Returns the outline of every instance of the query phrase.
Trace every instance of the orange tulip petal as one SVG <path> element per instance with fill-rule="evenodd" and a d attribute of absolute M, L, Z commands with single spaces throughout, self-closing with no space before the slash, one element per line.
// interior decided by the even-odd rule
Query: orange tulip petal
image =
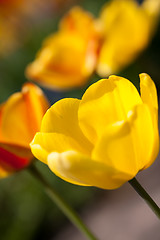
<path fill-rule="evenodd" d="M 39 130 L 42 118 L 49 105 L 43 94 L 41 90 L 33 84 L 28 83 L 23 86 L 22 91 L 14 94 L 4 103 L 1 105 L 0 112 L 0 142 L 3 143 L 21 146 L 29 149 L 29 144 L 34 136 L 35 132 Z"/>
<path fill-rule="evenodd" d="M 38 129 L 40 129 L 42 118 L 46 111 L 49 107 L 49 103 L 47 99 L 45 97 L 43 93 L 40 88 L 36 86 L 31 83 L 27 83 L 23 85 L 22 90 L 23 97 L 26 105 L 27 116 L 29 124 L 28 125 L 32 134 L 32 138 Z"/>
<path fill-rule="evenodd" d="M 25 102 L 21 93 L 14 93 L 3 105 L 1 114 L 0 137 L 0 142 L 11 143 L 20 145 L 28 148 L 28 144 L 31 140 L 33 136 L 30 134 L 29 127 L 29 122 L 28 122 Z"/>

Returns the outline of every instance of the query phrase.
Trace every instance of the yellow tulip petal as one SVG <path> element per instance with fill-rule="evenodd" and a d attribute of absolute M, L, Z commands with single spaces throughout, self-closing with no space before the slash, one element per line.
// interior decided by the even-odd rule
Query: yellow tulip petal
<path fill-rule="evenodd" d="M 47 159 L 48 153 L 46 149 L 44 147 L 42 143 L 43 140 L 40 134 L 38 133 L 36 133 L 31 143 L 30 144 L 32 154 L 39 160 L 46 164 L 47 164 Z"/>
<path fill-rule="evenodd" d="M 98 187 L 106 189 L 113 189 L 118 187 L 122 185 L 128 178 L 127 174 L 118 172 L 118 173 L 113 169 L 111 167 L 107 167 L 106 164 L 99 162 L 94 161 L 87 157 L 77 152 L 73 151 L 69 151 L 59 154 L 56 152 L 51 153 L 48 157 L 48 165 L 51 170 L 58 176 L 67 181 L 71 183 L 75 183 L 79 185 L 89 185 Z"/>
<path fill-rule="evenodd" d="M 140 74 L 140 85 L 141 95 L 142 101 L 148 105 L 151 111 L 151 113 L 153 113 L 152 110 L 155 109 L 155 111 L 158 111 L 158 105 L 157 92 L 156 87 L 154 83 L 149 75 L 145 73 L 141 73 L 143 74 Z"/>
<path fill-rule="evenodd" d="M 108 126 L 108 127 L 102 137 L 98 141 L 92 154 L 92 158 L 96 159 L 114 168 L 114 166 L 117 170 L 126 172 L 129 175 L 133 177 L 137 174 L 137 172 L 145 167 L 152 158 L 153 140 L 153 129 L 152 120 L 148 108 L 142 104 L 137 106 L 132 110 L 128 114 L 128 119 L 125 121 L 117 122 Z"/>
<path fill-rule="evenodd" d="M 97 58 L 97 52 L 98 44 L 96 39 L 95 41 L 92 37 L 88 39 L 86 36 L 81 35 L 77 32 L 70 31 L 69 32 L 63 31 L 55 34 L 50 37 L 45 41 L 44 46 L 40 51 L 35 61 L 28 66 L 26 70 L 26 74 L 29 78 L 34 80 L 45 86 L 55 89 L 63 89 L 83 85 L 94 70 Z"/>
<path fill-rule="evenodd" d="M 96 144 L 92 154 L 92 158 L 100 161 L 101 162 L 105 163 L 111 167 L 112 167 L 120 171 L 123 171 L 129 174 L 131 179 L 132 178 L 137 174 L 138 170 L 139 170 L 135 152 L 132 138 L 131 133 L 131 127 L 129 123 L 124 121 L 119 121 L 114 124 L 110 125 L 105 131 L 103 135 Z"/>
<path fill-rule="evenodd" d="M 133 131 L 132 137 L 134 142 L 134 146 L 137 154 L 137 157 L 139 165 L 139 170 L 140 170 L 147 166 L 151 162 L 153 163 L 155 160 L 155 156 L 153 156 L 153 152 L 155 147 L 154 136 L 154 130 L 152 120 L 148 107 L 144 104 L 135 107 L 131 113 L 130 118 L 129 120 L 132 127 Z"/>
<path fill-rule="evenodd" d="M 63 172 L 62 173 L 60 169 L 60 172 L 59 169 L 61 162 L 61 156 L 64 156 L 66 152 L 62 153 L 61 154 L 56 152 L 53 152 L 48 155 L 48 160 L 47 162 L 49 167 L 54 173 L 55 174 L 62 179 L 70 183 L 82 186 L 90 186 L 86 184 L 85 184 L 82 182 L 81 182 L 74 180 L 74 178 L 69 179 L 67 176 L 67 173 L 66 175 L 62 169 Z M 58 165 L 59 166 L 55 167 L 55 161 L 57 161 Z M 62 164 L 63 166 L 63 163 Z"/>
<path fill-rule="evenodd" d="M 132 109 L 135 105 L 143 103 L 142 102 L 138 92 L 132 83 L 126 79 L 119 77 L 115 76 L 111 76 L 107 79 L 101 80 L 94 84 L 89 87 L 83 96 L 80 105 L 78 113 L 80 125 L 83 131 L 86 136 L 91 142 L 96 143 L 97 137 L 101 135 L 108 124 L 126 119 L 128 111 Z"/>
<path fill-rule="evenodd" d="M 159 151 L 159 140 L 158 121 L 158 104 L 157 93 L 155 85 L 150 76 L 144 73 L 142 74 L 140 74 L 140 85 L 141 95 L 142 101 L 148 105 L 152 119 L 154 136 L 154 146 L 151 160 L 148 164 L 147 167 L 152 164 L 152 163 L 157 156 Z"/>
<path fill-rule="evenodd" d="M 78 111 L 80 100 L 76 99 L 62 99 L 53 105 L 47 112 L 44 117 L 42 121 L 41 130 L 41 132 L 50 133 L 60 133 L 70 137 L 74 139 L 81 144 L 81 145 L 85 150 L 87 154 L 90 154 L 92 147 L 92 145 L 86 138 L 83 134 L 79 126 L 78 119 Z"/>
<path fill-rule="evenodd" d="M 36 134 L 33 140 L 30 145 L 33 153 L 39 160 L 46 163 L 47 155 L 53 151 L 61 153 L 62 152 L 66 151 L 73 150 L 86 154 L 88 153 L 88 150 L 85 145 L 82 144 L 71 137 L 60 133 L 36 133 Z"/>
<path fill-rule="evenodd" d="M 65 88 L 78 85 L 84 82 L 85 76 L 83 76 L 81 66 L 83 69 L 85 62 L 85 54 L 86 48 L 85 44 L 86 44 L 84 40 L 78 36 L 74 34 L 67 34 L 59 33 L 54 35 L 49 38 L 52 39 L 47 41 L 52 43 L 46 46 L 39 52 L 38 57 L 34 62 L 27 67 L 26 73 L 28 77 L 36 81 L 45 86 L 50 87 L 54 89 L 59 88 Z"/>

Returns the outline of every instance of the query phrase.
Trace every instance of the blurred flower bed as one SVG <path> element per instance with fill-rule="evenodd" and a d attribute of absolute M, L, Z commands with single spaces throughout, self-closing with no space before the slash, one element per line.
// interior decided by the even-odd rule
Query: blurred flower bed
<path fill-rule="evenodd" d="M 38 0 L 26 1 L 10 1 L 12 0 L 4 1 L 0 0 L 0 36 L 4 34 L 5 38 L 0 47 L 0 102 L 5 101 L 11 94 L 20 90 L 23 83 L 27 80 L 24 73 L 27 65 L 32 62 L 35 58 L 37 51 L 41 48 L 43 40 L 51 34 L 57 31 L 59 22 L 63 15 L 75 5 L 79 5 L 85 10 L 90 12 L 97 18 L 102 6 L 108 1 L 104 0 L 70 0 L 66 1 L 60 0 L 55 0 L 45 1 L 45 4 Z M 68 221 L 59 210 L 43 192 L 43 188 L 34 180 L 26 170 L 0 181 L 0 235 L 2 240 L 14 240 L 49 239 L 60 230 L 62 225 Z M 152 78 L 156 84 L 159 92 L 160 88 L 160 69 L 159 65 L 160 55 L 160 24 L 155 35 L 147 48 L 138 56 L 136 60 L 129 65 L 118 72 L 118 75 L 128 78 L 138 87 L 139 83 L 138 74 L 142 72 L 147 72 Z M 58 178 L 48 171 L 47 167 L 37 161 L 37 168 L 43 169 L 43 173 L 53 185 L 72 206 L 78 209 L 87 204 L 97 197 L 100 191 L 94 188 L 84 187 L 78 187 L 65 182 Z M 80 98 L 87 86 L 101 78 L 95 72 L 91 79 L 80 88 L 75 88 L 71 90 L 59 92 L 43 89 L 48 97 L 51 103 L 63 97 L 73 97 Z M 10 4 L 10 8 L 7 8 L 7 3 Z"/>

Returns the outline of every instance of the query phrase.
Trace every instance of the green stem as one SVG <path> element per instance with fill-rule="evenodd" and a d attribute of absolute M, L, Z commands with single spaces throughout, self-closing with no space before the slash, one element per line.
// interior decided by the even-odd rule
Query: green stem
<path fill-rule="evenodd" d="M 56 204 L 61 210 L 70 220 L 89 240 L 96 240 L 98 239 L 94 236 L 76 213 L 64 200 L 52 187 L 46 180 L 36 167 L 33 165 L 31 165 L 29 169 L 31 174 L 38 179 L 45 188 L 45 191 L 52 201 L 56 203 Z"/>
<path fill-rule="evenodd" d="M 140 184 L 136 179 L 137 178 L 133 178 L 133 179 L 129 181 L 130 184 L 141 197 L 145 200 L 148 205 L 153 211 L 157 216 L 160 220 L 160 208 L 158 206 L 146 191 Z"/>

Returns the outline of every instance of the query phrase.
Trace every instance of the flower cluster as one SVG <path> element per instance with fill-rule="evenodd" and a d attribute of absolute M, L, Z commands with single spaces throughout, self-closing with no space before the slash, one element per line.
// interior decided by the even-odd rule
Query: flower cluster
<path fill-rule="evenodd" d="M 136 0 L 112 0 L 104 6 L 100 14 L 99 18 L 95 18 L 89 13 L 78 7 L 75 7 L 69 11 L 60 22 L 58 31 L 45 40 L 41 49 L 38 53 L 36 59 L 26 68 L 26 74 L 28 78 L 47 87 L 55 89 L 65 89 L 82 85 L 86 82 L 93 72 L 95 71 L 102 77 L 117 73 L 119 71 L 134 60 L 137 56 L 148 44 L 152 38 L 156 26 L 160 11 L 160 1 L 146 0 L 140 6 Z"/>

